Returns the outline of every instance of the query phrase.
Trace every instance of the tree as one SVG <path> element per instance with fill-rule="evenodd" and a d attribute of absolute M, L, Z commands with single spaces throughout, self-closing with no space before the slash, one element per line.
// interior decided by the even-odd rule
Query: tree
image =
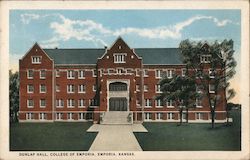
<path fill-rule="evenodd" d="M 225 40 L 219 44 L 218 40 L 211 44 L 209 44 L 206 42 L 190 42 L 189 40 L 185 40 L 181 42 L 179 47 L 181 52 L 180 52 L 183 58 L 183 62 L 188 66 L 188 68 L 192 69 L 196 76 L 196 83 L 201 86 L 202 91 L 204 96 L 208 99 L 211 116 L 211 124 L 213 129 L 214 127 L 215 113 L 217 106 L 224 101 L 226 101 L 234 97 L 235 93 L 233 89 L 229 89 L 230 84 L 229 81 L 235 74 L 236 61 L 233 56 L 234 52 L 233 47 L 233 40 Z"/>
<path fill-rule="evenodd" d="M 10 71 L 9 69 L 9 96 L 10 112 L 10 122 L 18 122 L 18 118 L 19 104 L 19 74 L 18 72 L 12 73 L 11 69 Z"/>
<path fill-rule="evenodd" d="M 172 78 L 164 77 L 160 82 L 161 89 L 162 93 L 156 98 L 163 100 L 163 102 L 170 100 L 174 101 L 179 110 L 180 120 L 180 126 L 182 123 L 182 117 L 184 109 L 186 110 L 186 121 L 188 124 L 188 112 L 190 108 L 193 108 L 195 101 L 198 95 L 196 91 L 196 88 L 195 81 L 187 75 L 186 76 L 174 75 Z"/>

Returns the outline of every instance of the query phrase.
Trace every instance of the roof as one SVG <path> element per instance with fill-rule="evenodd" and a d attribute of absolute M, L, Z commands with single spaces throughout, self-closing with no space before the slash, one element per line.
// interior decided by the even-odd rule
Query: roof
<path fill-rule="evenodd" d="M 53 59 L 55 64 L 95 64 L 97 63 L 97 59 L 101 57 L 105 52 L 105 49 L 44 49 L 44 50 L 48 55 L 49 57 Z M 135 48 L 135 53 L 143 59 L 143 64 L 164 64 L 169 65 L 178 64 L 182 64 L 182 61 L 179 53 L 179 49 L 177 48 L 137 48 L 136 50 Z"/>

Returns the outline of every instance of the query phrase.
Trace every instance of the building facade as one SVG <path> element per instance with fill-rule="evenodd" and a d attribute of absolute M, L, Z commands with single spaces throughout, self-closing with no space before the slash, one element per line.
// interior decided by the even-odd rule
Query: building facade
<path fill-rule="evenodd" d="M 161 93 L 159 82 L 164 76 L 171 78 L 174 74 L 185 75 L 185 64 L 182 63 L 178 48 L 143 48 L 131 49 L 120 36 L 110 48 L 96 49 L 42 49 L 37 43 L 30 49 L 19 62 L 20 80 L 20 105 L 19 118 L 20 122 L 43 122 L 66 121 L 70 122 L 87 121 L 93 121 L 98 124 L 106 112 L 118 111 L 129 112 L 134 121 L 151 121 L 178 122 L 180 116 L 176 104 L 170 100 L 164 103 L 163 101 L 155 99 L 156 95 Z M 189 111 L 189 122 L 209 122 L 210 118 L 210 109 L 206 98 L 196 99 L 196 107 Z M 216 108 L 216 121 L 223 121 L 227 118 L 225 112 L 226 101 L 224 101 Z M 221 91 L 221 96 L 225 98 L 225 93 Z M 183 119 L 186 117 L 184 112 Z"/>

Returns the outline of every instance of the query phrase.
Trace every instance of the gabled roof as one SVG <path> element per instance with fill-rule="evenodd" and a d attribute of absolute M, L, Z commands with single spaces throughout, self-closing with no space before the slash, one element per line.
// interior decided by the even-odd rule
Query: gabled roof
<path fill-rule="evenodd" d="M 45 52 L 53 59 L 55 64 L 95 64 L 97 63 L 97 59 L 101 57 L 105 52 L 105 49 L 44 49 Z M 138 49 L 134 49 L 136 54 L 141 57 L 142 57 L 143 61 L 143 64 L 162 64 L 169 65 L 178 64 L 182 64 L 182 61 L 179 53 L 179 49 L 177 48 L 136 48 Z"/>

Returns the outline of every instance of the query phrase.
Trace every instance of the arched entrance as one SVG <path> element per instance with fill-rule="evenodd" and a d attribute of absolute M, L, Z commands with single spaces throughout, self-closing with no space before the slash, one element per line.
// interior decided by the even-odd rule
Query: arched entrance
<path fill-rule="evenodd" d="M 109 111 L 128 111 L 129 109 L 128 101 L 129 97 L 128 84 L 126 82 L 114 81 L 110 83 L 109 83 L 108 87 L 109 97 L 109 104 L 108 102 L 109 107 Z"/>

